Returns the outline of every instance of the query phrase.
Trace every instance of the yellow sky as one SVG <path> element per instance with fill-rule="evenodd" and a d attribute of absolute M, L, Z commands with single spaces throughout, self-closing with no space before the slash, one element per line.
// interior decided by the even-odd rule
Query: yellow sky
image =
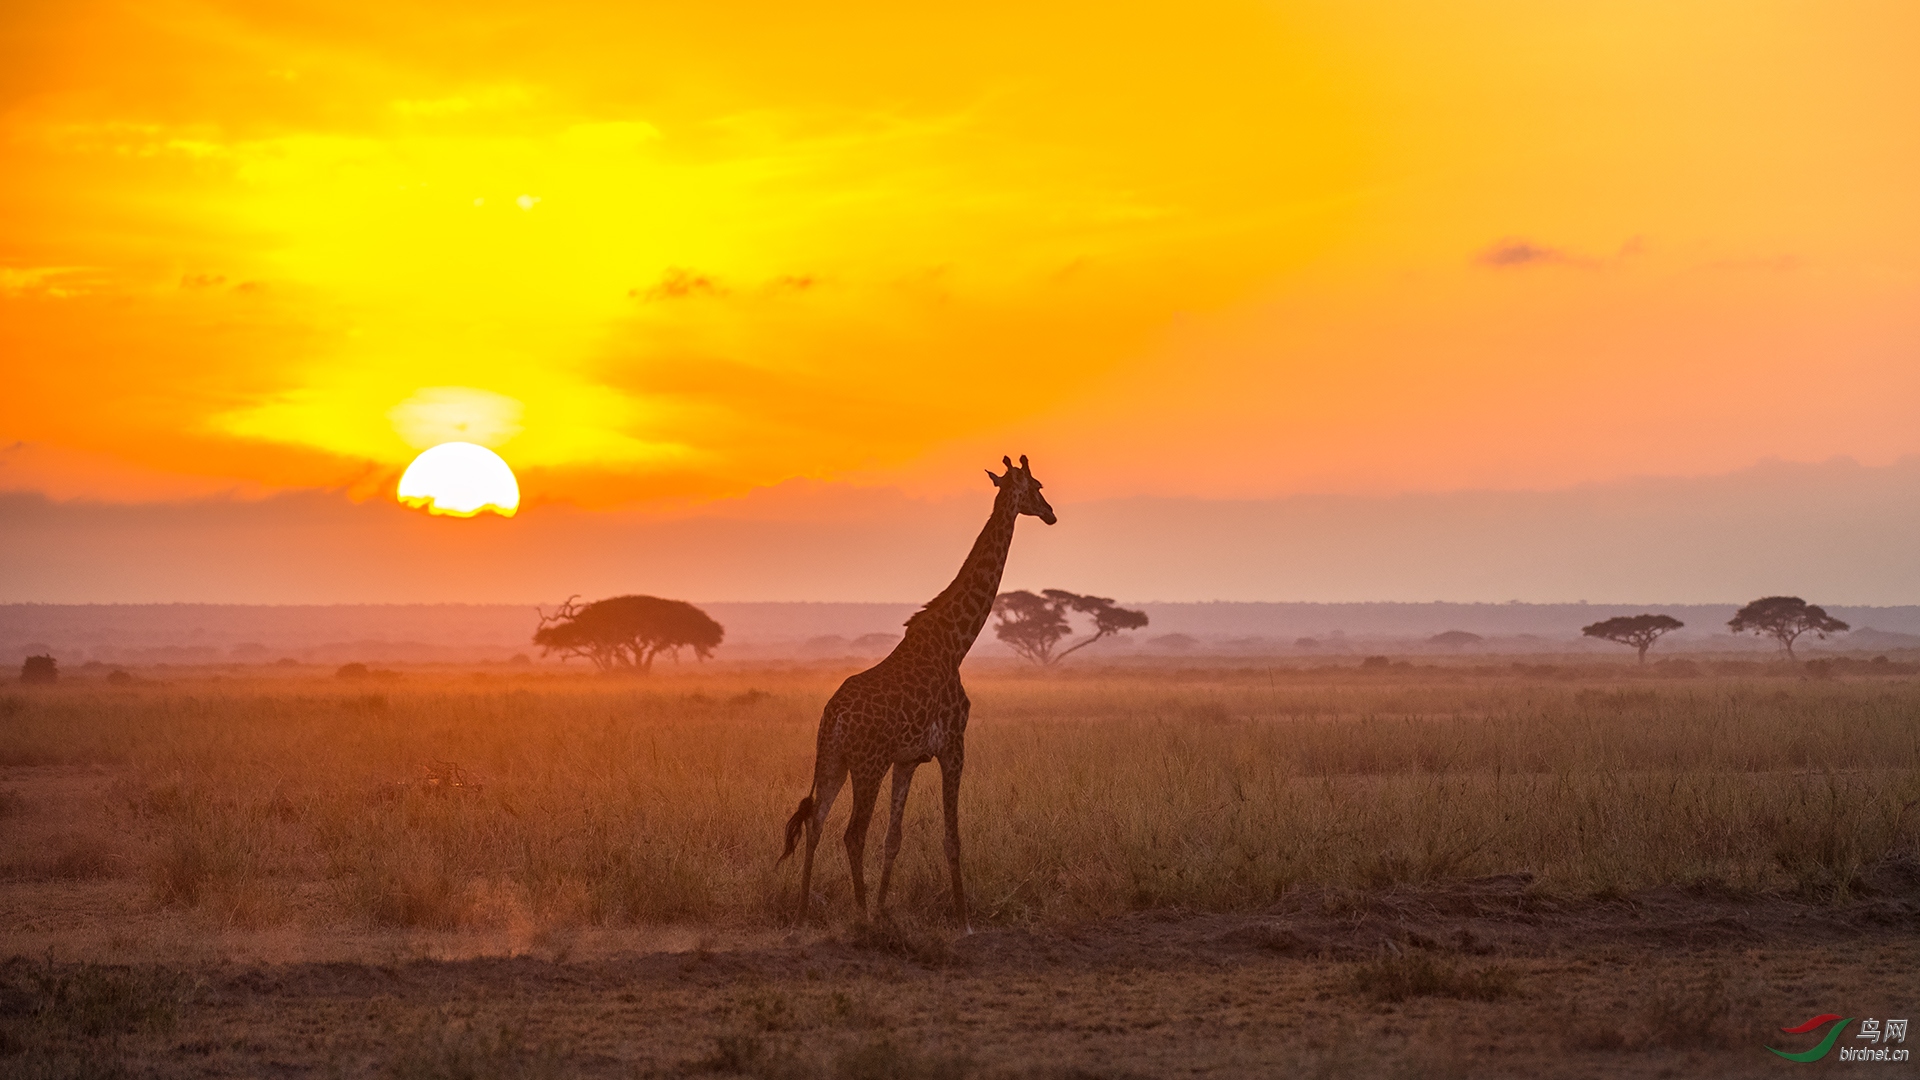
<path fill-rule="evenodd" d="M 0 12 L 0 337 L 8 386 L 0 401 L 0 487 L 127 501 L 314 487 L 386 493 L 414 452 L 449 437 L 485 442 L 514 464 L 527 499 L 597 506 L 724 497 L 798 477 L 953 491 L 1003 452 L 1029 452 L 1080 493 L 1229 495 L 1567 485 L 1637 473 L 1700 474 L 1771 457 L 1892 460 L 1920 449 L 1920 64 L 1920 10 L 1900 3 L 1193 3 L 1117 11 L 1113 5 L 742 5 L 35 2 Z"/>

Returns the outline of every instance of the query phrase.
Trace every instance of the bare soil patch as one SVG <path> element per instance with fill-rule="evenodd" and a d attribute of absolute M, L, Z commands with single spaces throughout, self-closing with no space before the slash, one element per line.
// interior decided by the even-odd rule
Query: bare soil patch
<path fill-rule="evenodd" d="M 793 939 L 629 952 L 618 939 L 555 941 L 530 954 L 382 962 L 201 960 L 121 965 L 15 956 L 0 968 L 0 1070 L 15 1075 L 998 1077 L 1265 1076 L 1752 1076 L 1782 1071 L 1763 1046 L 1788 1043 L 1776 1030 L 1821 1012 L 1902 1017 L 1920 997 L 1920 899 L 1907 866 L 1891 866 L 1882 895 L 1843 906 L 1811 905 L 1781 896 L 1732 897 L 1668 887 L 1610 901 L 1556 899 L 1517 874 L 1438 887 L 1354 893 L 1307 890 L 1258 915 L 1161 911 L 1059 928 L 992 929 L 968 936 L 912 921 L 841 924 Z"/>

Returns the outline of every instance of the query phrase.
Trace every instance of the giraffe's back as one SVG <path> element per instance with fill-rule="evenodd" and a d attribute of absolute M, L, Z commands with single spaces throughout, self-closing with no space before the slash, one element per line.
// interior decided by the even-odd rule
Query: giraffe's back
<path fill-rule="evenodd" d="M 921 760 L 943 754 L 962 735 L 971 705 L 956 670 L 946 665 L 913 663 L 906 658 L 890 657 L 877 666 L 847 678 L 828 703 L 823 714 L 818 744 L 824 758 L 834 750 L 852 771 L 873 773 L 897 761 Z"/>

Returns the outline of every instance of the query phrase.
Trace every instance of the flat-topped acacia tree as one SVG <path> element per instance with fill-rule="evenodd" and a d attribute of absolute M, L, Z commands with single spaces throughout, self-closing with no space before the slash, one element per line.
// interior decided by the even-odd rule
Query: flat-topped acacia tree
<path fill-rule="evenodd" d="M 1144 628 L 1149 622 L 1146 613 L 1117 607 L 1112 599 L 1074 593 L 1059 589 L 1046 589 L 1040 594 L 1019 590 L 1001 594 L 994 600 L 993 611 L 997 618 L 994 634 L 1020 656 L 1042 666 L 1050 666 L 1074 652 L 1121 631 Z M 1067 616 L 1070 611 L 1085 614 L 1093 619 L 1093 634 L 1056 654 L 1053 650 L 1073 631 Z"/>
<path fill-rule="evenodd" d="M 1784 646 L 1790 659 L 1794 659 L 1793 644 L 1798 637 L 1808 633 L 1824 640 L 1829 634 L 1850 630 L 1848 623 L 1829 616 L 1821 607 L 1808 604 L 1799 597 L 1775 596 L 1755 600 L 1741 608 L 1726 625 L 1735 634 L 1750 632 L 1760 636 L 1772 636 Z"/>
<path fill-rule="evenodd" d="M 1582 635 L 1629 645 L 1636 648 L 1639 662 L 1643 665 L 1647 650 L 1660 636 L 1684 626 L 1684 622 L 1663 614 L 1642 614 L 1634 616 L 1619 616 L 1583 627 Z"/>
<path fill-rule="evenodd" d="M 689 602 L 641 595 L 625 595 L 581 605 L 572 597 L 551 615 L 541 612 L 541 621 L 532 641 L 546 654 L 586 657 L 602 671 L 625 669 L 648 673 L 655 658 L 663 653 L 677 657 L 681 648 L 691 648 L 699 659 L 707 659 L 724 638 L 724 627 Z"/>

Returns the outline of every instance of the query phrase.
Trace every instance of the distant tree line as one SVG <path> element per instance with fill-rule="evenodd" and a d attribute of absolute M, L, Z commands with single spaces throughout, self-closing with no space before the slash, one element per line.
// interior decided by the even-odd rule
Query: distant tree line
<path fill-rule="evenodd" d="M 687 602 L 642 595 L 624 595 L 583 604 L 574 596 L 550 615 L 543 610 L 533 640 L 545 655 L 586 658 L 602 671 L 629 670 L 646 673 L 661 654 L 677 658 L 685 648 L 704 661 L 724 639 L 724 628 L 699 608 Z M 1146 613 L 1118 607 L 1112 599 L 1047 588 L 1038 594 L 1022 589 L 1000 594 L 993 605 L 996 636 L 1019 656 L 1040 666 L 1052 666 L 1075 652 L 1121 632 L 1147 627 Z M 1772 596 L 1755 600 L 1740 608 L 1726 626 L 1734 633 L 1774 638 L 1793 660 L 1795 643 L 1809 634 L 1818 639 L 1850 630 L 1850 625 L 1796 596 Z M 1632 646 L 1643 665 L 1648 650 L 1662 637 L 1686 624 L 1666 614 L 1645 613 L 1606 619 L 1581 628 L 1584 636 Z M 20 683 L 51 685 L 60 679 L 56 659 L 50 655 L 34 655 L 21 664 Z M 336 672 L 343 679 L 397 677 L 397 673 L 349 663 Z M 1432 644 L 1455 647 L 1476 644 L 1482 639 L 1466 631 L 1451 631 L 1430 638 Z M 1074 632 L 1071 615 L 1091 620 L 1087 636 L 1061 649 Z M 107 680 L 117 685 L 131 682 L 133 677 L 116 670 Z M 1306 649 L 1318 646 L 1318 641 L 1304 637 L 1295 644 Z"/>

